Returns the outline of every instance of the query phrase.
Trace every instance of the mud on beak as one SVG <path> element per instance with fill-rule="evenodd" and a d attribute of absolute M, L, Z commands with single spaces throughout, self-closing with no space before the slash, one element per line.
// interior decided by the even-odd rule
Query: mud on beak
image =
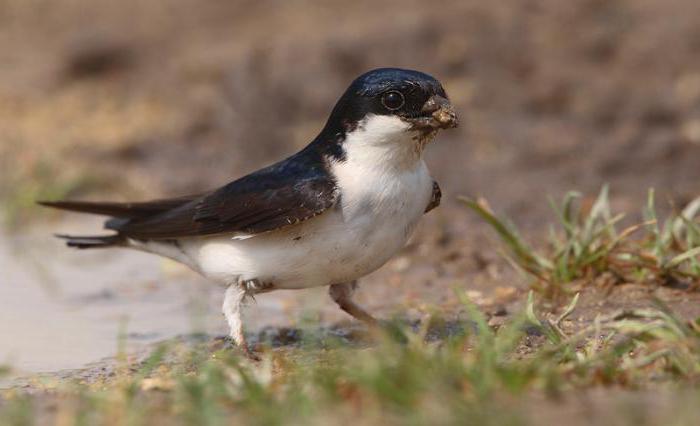
<path fill-rule="evenodd" d="M 412 123 L 413 129 L 428 132 L 434 131 L 441 129 L 454 128 L 458 126 L 458 119 L 453 107 L 449 100 L 439 95 L 434 95 L 426 101 L 421 110 L 421 116 L 408 120 Z"/>

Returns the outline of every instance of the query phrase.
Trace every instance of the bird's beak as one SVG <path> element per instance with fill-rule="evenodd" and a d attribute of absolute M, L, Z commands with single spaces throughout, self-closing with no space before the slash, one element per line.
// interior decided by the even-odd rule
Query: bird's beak
<path fill-rule="evenodd" d="M 413 128 L 417 130 L 430 131 L 441 129 L 454 128 L 458 126 L 458 119 L 453 107 L 449 100 L 439 95 L 434 95 L 426 101 L 421 110 L 421 116 L 412 120 Z"/>

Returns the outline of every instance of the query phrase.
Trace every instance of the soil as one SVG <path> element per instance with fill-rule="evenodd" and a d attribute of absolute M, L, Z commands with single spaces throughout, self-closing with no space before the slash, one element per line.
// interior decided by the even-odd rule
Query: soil
<path fill-rule="evenodd" d="M 61 2 L 6 0 L 0 2 L 0 129 L 0 198 L 18 231 L 8 229 L 1 246 L 0 325 L 1 357 L 27 372 L 75 369 L 115 353 L 120 324 L 128 317 L 126 343 L 133 353 L 152 342 L 201 329 L 213 335 L 222 333 L 217 289 L 171 264 L 138 253 L 106 252 L 68 252 L 50 238 L 51 232 L 98 229 L 99 223 L 30 209 L 33 198 L 61 196 L 83 199 L 143 199 L 191 193 L 215 187 L 297 151 L 316 135 L 339 94 L 356 75 L 376 66 L 417 68 L 441 79 L 460 117 L 461 128 L 442 132 L 428 148 L 427 161 L 443 192 L 442 206 L 426 216 L 411 244 L 385 267 L 363 280 L 358 300 L 381 318 L 395 314 L 416 320 L 437 309 L 450 314 L 459 310 L 453 291 L 464 291 L 491 316 L 520 309 L 529 284 L 499 257 L 497 241 L 488 228 L 455 200 L 459 194 L 481 195 L 535 239 L 541 239 L 553 219 L 546 199 L 573 189 L 585 193 L 587 203 L 605 182 L 611 185 L 613 209 L 638 217 L 650 187 L 656 187 L 661 210 L 680 206 L 700 194 L 700 17 L 695 0 L 603 0 L 499 2 L 445 1 L 438 9 L 423 1 L 330 1 L 315 6 L 267 0 L 201 1 L 74 0 Z M 305 314 L 319 318 L 322 324 L 349 324 L 321 290 L 263 294 L 250 309 L 249 332 L 274 329 L 283 334 Z M 661 298 L 689 319 L 700 316 L 700 294 L 656 286 L 623 285 L 606 290 L 588 286 L 572 319 L 587 321 L 602 312 L 651 303 L 652 296 Z M 194 327 L 191 317 L 204 318 Z"/>

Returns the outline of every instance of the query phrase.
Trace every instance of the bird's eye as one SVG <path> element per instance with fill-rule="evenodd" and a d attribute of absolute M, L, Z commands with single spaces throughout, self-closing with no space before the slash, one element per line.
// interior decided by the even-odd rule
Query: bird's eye
<path fill-rule="evenodd" d="M 396 91 L 391 91 L 384 94 L 381 99 L 383 105 L 389 110 L 396 110 L 402 107 L 405 103 L 404 96 L 400 92 Z"/>

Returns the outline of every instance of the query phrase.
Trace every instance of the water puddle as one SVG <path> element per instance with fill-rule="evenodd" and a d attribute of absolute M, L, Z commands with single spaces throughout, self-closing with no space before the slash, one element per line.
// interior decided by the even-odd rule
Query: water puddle
<path fill-rule="evenodd" d="M 197 331 L 220 335 L 227 333 L 220 311 L 223 289 L 206 281 L 185 268 L 152 255 L 119 249 L 77 251 L 66 248 L 61 241 L 51 237 L 52 232 L 93 232 L 100 227 L 99 222 L 54 224 L 50 229 L 33 229 L 20 235 L 0 234 L 0 364 L 10 364 L 18 375 L 78 368 L 116 354 L 119 341 L 123 342 L 128 352 L 136 351 L 154 342 Z M 246 310 L 247 330 L 254 331 L 265 327 L 287 325 L 293 322 L 289 317 L 298 318 L 299 310 L 286 308 L 298 304 L 303 296 L 305 306 L 313 305 L 321 306 L 325 301 L 325 289 L 321 292 L 275 292 L 257 297 L 255 304 Z"/>

